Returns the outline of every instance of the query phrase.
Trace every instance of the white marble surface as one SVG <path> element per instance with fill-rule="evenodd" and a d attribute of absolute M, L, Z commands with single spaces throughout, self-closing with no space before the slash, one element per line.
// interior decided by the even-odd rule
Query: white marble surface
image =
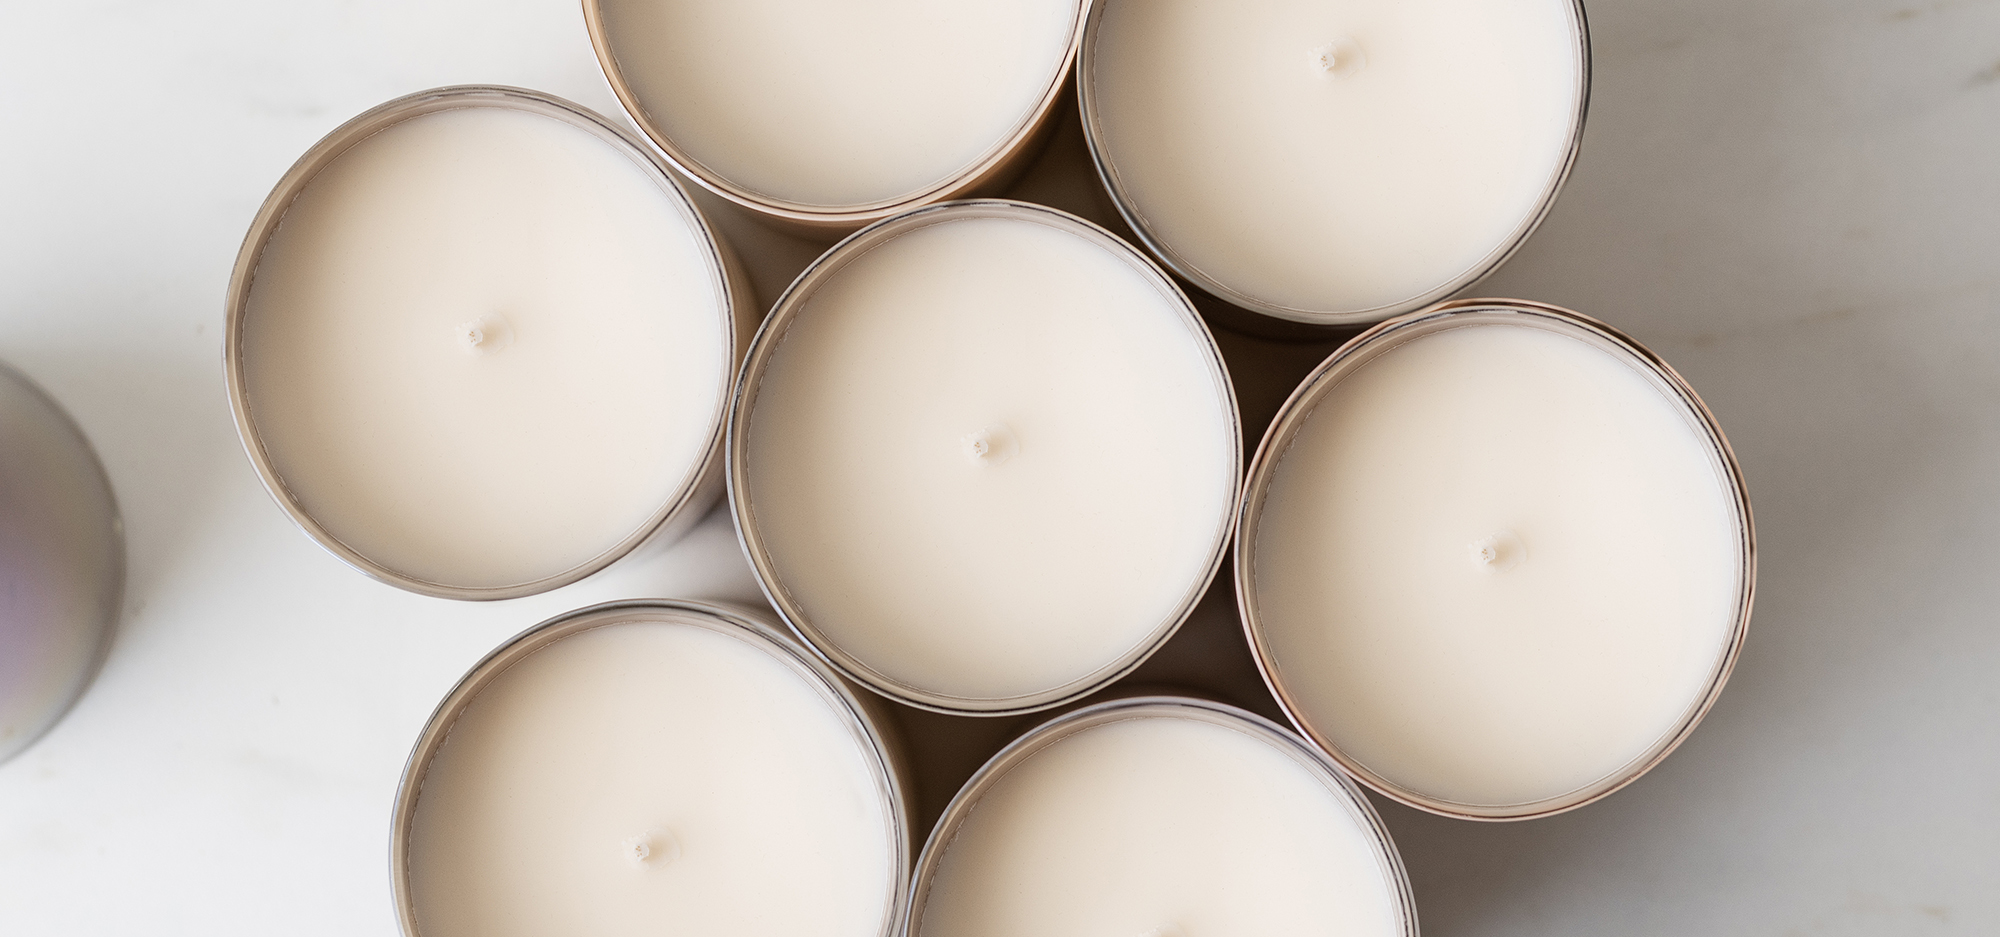
<path fill-rule="evenodd" d="M 2000 339 L 2000 1 L 1594 0 L 1595 82 L 1586 144 L 1571 184 L 1541 233 L 1479 292 L 1550 300 L 1602 317 L 1654 346 L 1701 390 L 1738 447 L 1758 514 L 1762 566 L 1752 637 L 1729 690 L 1689 744 L 1635 786 L 1581 812 L 1519 825 L 1477 825 L 1384 808 L 1414 878 L 1428 935 L 2000 933 Z M 376 102 L 427 86 L 468 82 L 525 84 L 611 111 L 574 3 L 449 0 L 56 4 L 0 1 L 0 353 L 59 397 L 98 445 L 122 500 L 132 549 L 129 595 L 117 643 L 97 683 L 62 726 L 0 771 L 0 934 L 390 934 L 386 817 L 404 755 L 434 703 L 469 664 L 506 636 L 567 608 L 638 593 L 755 599 L 724 515 L 712 515 L 690 539 L 575 586 L 530 599 L 473 606 L 406 595 L 347 570 L 294 529 L 258 485 L 230 427 L 219 363 L 223 288 L 243 231 L 272 182 L 320 134 Z M 1187 678 L 1247 699 L 1222 595 L 1147 673 Z M 1253 411 L 1323 351 L 1224 337 Z M 941 779 L 963 774 L 1008 727 L 913 717 Z M 769 289 L 809 257 L 809 248 L 730 223 Z M 1058 166 L 1030 191 L 1086 209 L 1090 194 Z"/>

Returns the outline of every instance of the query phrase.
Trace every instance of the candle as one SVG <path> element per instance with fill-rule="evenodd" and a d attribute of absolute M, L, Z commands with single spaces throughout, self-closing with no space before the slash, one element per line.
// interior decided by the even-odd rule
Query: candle
<path fill-rule="evenodd" d="M 553 588 L 594 572 L 663 527 L 670 534 L 698 518 L 719 492 L 717 456 L 737 338 L 731 308 L 750 300 L 694 206 L 641 146 L 568 102 L 511 89 L 457 88 L 412 95 L 363 114 L 321 141 L 279 184 L 252 229 L 232 282 L 228 347 L 230 390 L 244 444 L 273 495 L 322 545 L 369 574 L 414 591 L 459 598 L 504 598 Z"/>
<path fill-rule="evenodd" d="M 1575 0 L 1385 0 L 1332 3 L 1310 0 L 1233 4 L 1183 0 L 1099 0 L 1085 35 L 1079 77 L 1086 128 L 1099 169 L 1121 213 L 1165 265 L 1225 300 L 1282 319 L 1311 323 L 1373 321 L 1441 299 L 1493 269 L 1528 235 L 1552 202 L 1580 142 L 1588 69 L 1587 36 Z"/>
<path fill-rule="evenodd" d="M 1281 934 L 1338 934 L 1350 937 L 1414 937 L 1417 931 L 1409 887 L 1396 853 L 1366 799 L 1297 737 L 1240 709 L 1194 700 L 1155 696 L 1100 704 L 1056 719 L 1009 746 L 979 771 L 947 809 L 918 863 L 909 937 L 981 937 L 987 935 L 1206 937 Z"/>
<path fill-rule="evenodd" d="M 1536 816 L 1584 804 L 1634 779 L 1684 738 L 1721 689 L 1747 626 L 1754 571 L 1749 509 L 1732 456 L 1711 416 L 1673 371 L 1624 337 L 1575 313 L 1535 304 L 1481 299 L 1387 322 L 1338 350 L 1286 404 L 1258 452 L 1238 536 L 1238 599 L 1267 680 L 1296 723 L 1358 777 L 1390 796 L 1439 813 L 1490 819 Z"/>
<path fill-rule="evenodd" d="M 1017 168 L 1061 95 L 1081 31 L 1080 0 L 1013 0 L 1007 3 L 931 0 L 884 0 L 830 4 L 792 0 L 736 0 L 724 4 L 685 0 L 585 0 L 586 20 L 603 70 L 626 110 L 677 166 L 704 185 L 743 206 L 799 226 L 851 229 L 909 208 L 988 187 Z"/>
<path fill-rule="evenodd" d="M 741 537 L 762 586 L 790 623 L 843 671 L 892 697 L 945 711 L 994 712 L 1038 708 L 1090 691 L 1134 667 L 1184 619 L 1218 566 L 1236 493 L 1240 453 L 1234 399 L 1213 340 L 1178 290 L 1143 257 L 1101 229 L 1053 209 L 1012 202 L 966 202 L 914 211 L 857 235 L 815 263 L 780 301 L 752 346 L 731 419 L 731 491 Z"/>
<path fill-rule="evenodd" d="M 898 774 L 866 705 L 831 672 L 768 625 L 735 611 L 693 602 L 621 602 L 567 614 L 521 635 L 481 663 L 440 706 L 414 752 L 398 795 L 393 873 L 404 934 L 422 937 L 671 933 L 851 937 L 885 934 L 906 896 L 907 823 Z"/>
<path fill-rule="evenodd" d="M 56 403 L 20 373 L 0 363 L 0 763 L 20 753 L 54 725 L 84 691 L 109 645 L 121 603 L 125 557 L 122 526 L 108 478 L 83 434 Z"/>

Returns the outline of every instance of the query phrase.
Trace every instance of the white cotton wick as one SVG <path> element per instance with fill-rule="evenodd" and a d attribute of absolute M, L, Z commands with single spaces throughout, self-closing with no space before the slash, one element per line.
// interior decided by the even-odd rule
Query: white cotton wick
<path fill-rule="evenodd" d="M 488 313 L 457 326 L 456 333 L 459 344 L 470 355 L 491 355 L 504 349 L 513 343 L 513 331 L 507 319 L 498 313 Z"/>
<path fill-rule="evenodd" d="M 680 844 L 669 830 L 650 830 L 622 841 L 621 850 L 626 859 L 637 868 L 649 868 L 663 866 L 676 860 L 681 854 Z"/>
<path fill-rule="evenodd" d="M 961 437 L 960 442 L 961 449 L 967 458 L 975 464 L 986 466 L 996 466 L 1008 460 L 1019 447 L 1009 426 L 1003 423 L 993 423 L 978 431 Z"/>
<path fill-rule="evenodd" d="M 1511 531 L 1504 530 L 1474 542 L 1471 547 L 1475 564 L 1490 573 L 1499 573 L 1512 569 L 1526 558 L 1526 550 L 1518 537 Z"/>
<path fill-rule="evenodd" d="M 1319 74 L 1326 77 L 1348 77 L 1367 65 L 1366 54 L 1359 44 L 1350 38 L 1341 37 L 1311 50 L 1311 67 Z"/>

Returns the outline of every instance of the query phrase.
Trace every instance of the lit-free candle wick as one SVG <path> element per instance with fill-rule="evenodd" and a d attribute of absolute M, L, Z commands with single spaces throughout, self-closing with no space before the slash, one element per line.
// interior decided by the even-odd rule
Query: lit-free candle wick
<path fill-rule="evenodd" d="M 1011 457 L 1017 447 L 1011 430 L 1002 422 L 986 426 L 977 432 L 961 437 L 961 445 L 968 459 L 976 464 L 990 466 L 999 465 Z"/>
<path fill-rule="evenodd" d="M 1526 552 L 1518 537 L 1511 532 L 1505 530 L 1472 543 L 1472 550 L 1475 563 L 1488 572 L 1499 573 L 1512 569 L 1524 559 Z"/>
<path fill-rule="evenodd" d="M 625 856 L 637 868 L 648 868 L 665 865 L 676 860 L 681 852 L 678 842 L 668 831 L 650 831 L 624 840 L 621 847 Z"/>
<path fill-rule="evenodd" d="M 1312 50 L 1312 66 L 1321 74 L 1331 77 L 1345 77 L 1353 74 L 1366 65 L 1366 56 L 1357 42 L 1344 36 Z"/>
<path fill-rule="evenodd" d="M 457 327 L 457 337 L 467 352 L 476 355 L 489 355 L 502 350 L 511 344 L 513 336 L 511 328 L 506 319 L 497 313 L 488 313 Z"/>

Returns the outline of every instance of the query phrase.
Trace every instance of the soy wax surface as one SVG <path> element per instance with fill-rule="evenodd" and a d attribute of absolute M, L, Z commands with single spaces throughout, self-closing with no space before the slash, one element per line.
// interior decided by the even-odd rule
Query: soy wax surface
<path fill-rule="evenodd" d="M 1492 806 L 1523 804 L 1564 795 L 1618 772 L 1674 731 L 1705 691 L 1729 642 L 1742 570 L 1734 505 L 1706 437 L 1698 434 L 1687 410 L 1626 361 L 1579 339 L 1539 328 L 1491 324 L 1460 327 L 1416 337 L 1359 366 L 1321 397 L 1273 471 L 1257 534 L 1253 585 L 1272 662 L 1304 721 L 1368 769 L 1407 789 L 1457 803 Z"/>
<path fill-rule="evenodd" d="M 766 197 L 811 206 L 839 208 L 906 199 L 974 165 L 1028 121 L 1063 68 L 1077 23 L 1077 0 L 852 0 L 838 4 L 796 0 L 602 0 L 602 13 L 612 55 L 651 125 L 695 161 L 732 183 Z"/>
<path fill-rule="evenodd" d="M 423 779 L 410 840 L 409 870 L 416 916 L 424 937 L 611 937 L 655 933 L 702 937 L 877 937 L 891 911 L 891 826 L 858 740 L 828 702 L 799 674 L 747 641 L 691 624 L 639 620 L 594 628 L 535 651 L 486 686 L 454 724 Z"/>
<path fill-rule="evenodd" d="M 1231 404 L 1205 335 L 1131 258 L 1071 231 L 1015 218 L 977 217 L 932 223 L 876 245 L 828 279 L 791 324 L 766 367 L 749 422 L 746 460 L 751 512 L 784 587 L 826 638 L 883 676 L 924 690 L 964 698 L 1002 699 L 1046 691 L 1086 678 L 1150 638 L 1202 582 L 1230 510 L 1235 467 Z"/>
<path fill-rule="evenodd" d="M 1578 100 L 1574 25 L 1568 0 L 1287 0 L 1233 4 L 1192 0 L 1105 0 L 1090 73 L 1078 76 L 1096 91 L 1102 150 L 1145 226 L 1189 266 L 1254 300 L 1308 312 L 1356 313 L 1418 297 L 1476 266 L 1529 219 L 1563 161 Z"/>
<path fill-rule="evenodd" d="M 729 357 L 717 274 L 691 215 L 629 156 L 590 133 L 556 119 L 508 108 L 466 107 L 412 117 L 364 139 L 323 168 L 290 205 L 256 266 L 243 326 L 244 379 L 250 411 L 278 476 L 295 499 L 338 541 L 397 573 L 454 586 L 494 587 L 535 581 L 590 561 L 643 528 L 692 474 L 714 438 Z"/>
<path fill-rule="evenodd" d="M 1030 934 L 1048 937 L 1252 937 L 1276 934 L 1335 934 L 1363 937 L 1398 936 L 1396 901 L 1373 841 L 1342 795 L 1268 741 L 1228 727 L 1189 719 L 1143 717 L 1093 726 L 1061 739 L 1016 765 L 982 795 L 945 850 L 914 931 L 921 937 L 995 937 Z"/>

